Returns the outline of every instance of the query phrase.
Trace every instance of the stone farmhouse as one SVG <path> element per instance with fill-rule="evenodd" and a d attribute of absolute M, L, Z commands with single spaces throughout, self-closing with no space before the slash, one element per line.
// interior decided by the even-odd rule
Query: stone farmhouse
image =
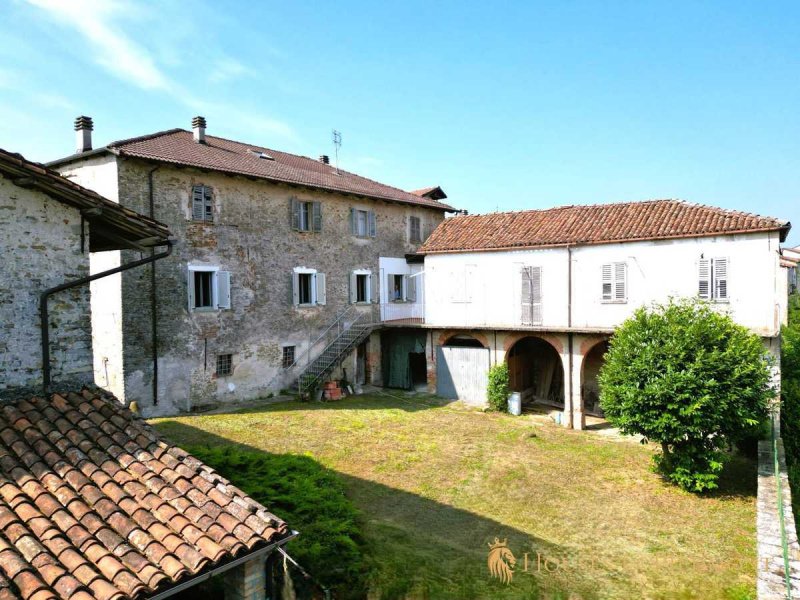
<path fill-rule="evenodd" d="M 267 559 L 294 536 L 285 523 L 207 466 L 163 439 L 107 392 L 83 386 L 93 380 L 89 287 L 92 277 L 98 281 L 114 275 L 100 271 L 90 276 L 90 258 L 104 253 L 138 251 L 142 254 L 118 267 L 127 273 L 168 257 L 171 239 L 166 225 L 136 213 L 15 154 L 0 150 L 0 231 L 5 257 L 0 269 L 6 284 L 0 292 L 0 313 L 3 330 L 0 345 L 0 447 L 0 600 L 122 600 L 140 598 L 163 599 L 204 583 L 210 576 L 226 574 L 225 599 L 236 600 L 264 598 L 267 587 Z"/>
<path fill-rule="evenodd" d="M 456 217 L 445 221 L 422 246 L 425 276 L 424 315 L 417 327 L 428 329 L 426 352 L 430 388 L 443 396 L 473 403 L 485 403 L 486 375 L 491 365 L 505 361 L 509 366 L 512 389 L 521 393 L 523 400 L 549 404 L 563 410 L 563 424 L 582 429 L 587 414 L 599 415 L 597 376 L 610 336 L 616 326 L 642 306 L 676 297 L 703 297 L 763 338 L 765 346 L 778 356 L 780 327 L 787 319 L 787 278 L 780 246 L 791 224 L 777 219 L 672 200 L 589 206 L 566 206 L 553 209 Z"/>
<path fill-rule="evenodd" d="M 144 270 L 127 272 L 92 287 L 95 381 L 124 401 L 135 397 L 146 416 L 194 410 L 206 404 L 263 397 L 296 383 L 328 347 L 326 335 L 349 328 L 350 336 L 338 345 L 323 370 L 343 369 L 352 383 L 383 383 L 381 336 L 374 327 L 351 328 L 355 320 L 363 324 L 408 317 L 421 305 L 423 289 L 414 274 L 422 270 L 422 260 L 413 254 L 452 208 L 442 201 L 447 197 L 438 186 L 409 193 L 336 168 L 325 155 L 316 160 L 208 135 L 203 117 L 194 118 L 191 130 L 175 129 L 111 143 L 92 150 L 92 120 L 83 116 L 76 121 L 77 153 L 49 164 L 66 177 L 125 206 L 166 223 L 178 239 L 172 256 Z M 93 259 L 92 270 L 105 269 L 129 260 L 132 251 L 122 250 Z"/>

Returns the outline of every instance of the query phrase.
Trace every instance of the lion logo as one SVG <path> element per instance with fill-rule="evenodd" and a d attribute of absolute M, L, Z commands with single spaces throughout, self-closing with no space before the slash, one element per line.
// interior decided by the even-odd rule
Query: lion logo
<path fill-rule="evenodd" d="M 491 576 L 499 579 L 502 583 L 509 584 L 513 577 L 513 570 L 516 563 L 516 559 L 511 551 L 507 546 L 507 538 L 501 542 L 496 536 L 494 543 L 489 543 L 490 551 L 488 555 L 488 566 Z"/>

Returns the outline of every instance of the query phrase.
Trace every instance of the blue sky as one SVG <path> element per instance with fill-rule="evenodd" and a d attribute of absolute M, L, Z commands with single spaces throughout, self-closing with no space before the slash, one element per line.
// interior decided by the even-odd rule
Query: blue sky
<path fill-rule="evenodd" d="M 42 162 L 73 152 L 72 120 L 81 113 L 95 118 L 95 145 L 173 127 L 189 128 L 192 115 L 203 114 L 208 119 L 208 133 L 311 156 L 332 152 L 331 129 L 342 131 L 341 167 L 405 189 L 441 184 L 454 205 L 478 212 L 670 197 L 784 218 L 797 224 L 788 242 L 800 245 L 800 4 L 744 2 L 397 2 L 158 2 L 39 0 L 0 0 L 0 146 Z"/>

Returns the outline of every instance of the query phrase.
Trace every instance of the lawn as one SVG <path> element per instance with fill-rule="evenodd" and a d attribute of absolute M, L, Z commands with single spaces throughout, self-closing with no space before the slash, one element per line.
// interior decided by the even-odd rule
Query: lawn
<path fill-rule="evenodd" d="M 346 399 L 335 403 L 280 403 L 234 413 L 180 417 L 153 421 L 161 433 L 185 447 L 235 443 L 274 455 L 301 455 L 333 471 L 357 510 L 370 568 L 370 598 L 585 598 L 755 598 L 755 462 L 737 457 L 725 468 L 718 492 L 698 498 L 666 484 L 649 468 L 653 447 L 594 432 L 567 431 L 540 415 L 513 416 L 475 411 L 428 396 L 408 397 L 397 392 Z M 490 577 L 487 565 L 488 546 L 496 537 L 507 542 L 517 561 L 512 581 L 506 585 Z M 237 473 L 226 473 L 235 483 Z"/>

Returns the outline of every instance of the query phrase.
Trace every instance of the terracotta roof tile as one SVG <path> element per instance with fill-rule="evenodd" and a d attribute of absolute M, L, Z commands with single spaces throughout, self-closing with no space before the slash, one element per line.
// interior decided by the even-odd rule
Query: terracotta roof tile
<path fill-rule="evenodd" d="M 704 236 L 761 231 L 780 231 L 784 237 L 791 224 L 777 219 L 741 212 L 687 203 L 679 200 L 655 200 L 653 201 L 585 206 L 568 206 L 549 209 L 453 217 L 443 221 L 420 248 L 421 253 L 453 252 L 577 245 Z"/>
<path fill-rule="evenodd" d="M 113 142 L 107 145 L 106 150 L 118 155 L 211 170 L 367 197 L 401 203 L 425 206 L 442 210 L 454 210 L 449 206 L 434 199 L 409 192 L 371 180 L 310 158 L 286 153 L 253 145 L 212 136 L 206 136 L 206 142 L 201 144 L 194 141 L 192 132 L 180 129 L 173 129 L 145 136 Z M 50 164 L 60 164 L 79 159 L 81 155 L 74 155 Z M 261 153 L 268 155 L 271 159 L 258 158 Z"/>
<path fill-rule="evenodd" d="M 286 525 L 194 458 L 161 440 L 145 422 L 133 416 L 112 397 L 84 391 L 80 394 L 55 395 L 49 400 L 37 398 L 0 404 L 0 600 L 7 597 L 28 600 L 48 598 L 119 600 L 155 593 L 247 550 L 276 541 L 287 534 Z M 209 473 L 218 482 L 215 487 L 207 482 Z M 92 416 L 102 414 L 102 423 Z"/>

